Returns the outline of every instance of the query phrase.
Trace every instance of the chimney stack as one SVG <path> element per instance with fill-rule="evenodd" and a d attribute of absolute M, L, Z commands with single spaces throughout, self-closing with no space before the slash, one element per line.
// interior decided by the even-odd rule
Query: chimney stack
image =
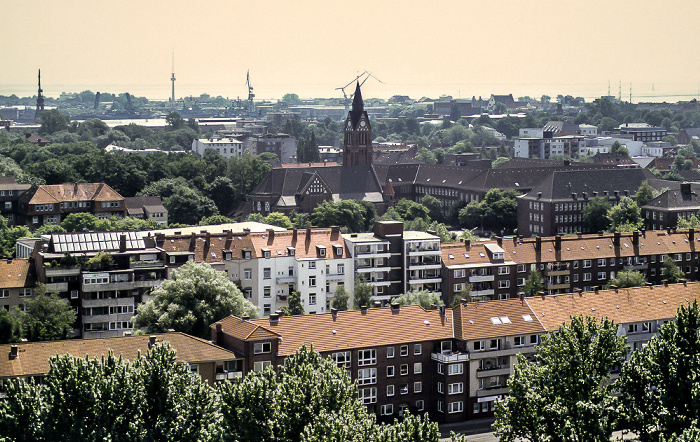
<path fill-rule="evenodd" d="M 368 307 L 366 305 L 362 305 L 361 307 L 360 305 L 360 310 L 362 314 L 366 314 L 368 310 Z"/>
<path fill-rule="evenodd" d="M 541 252 L 542 246 L 542 238 L 538 236 L 535 239 L 535 248 L 537 253 Z"/>
<path fill-rule="evenodd" d="M 126 252 L 126 237 L 125 233 L 120 235 L 119 252 L 122 253 Z"/>
<path fill-rule="evenodd" d="M 338 313 L 338 309 L 334 308 L 331 308 L 330 312 L 331 312 L 332 317 L 334 321 L 337 319 Z"/>
<path fill-rule="evenodd" d="M 694 242 L 694 228 L 690 227 L 688 233 L 689 238 L 689 242 L 692 243 Z"/>
<path fill-rule="evenodd" d="M 561 234 L 557 234 L 555 237 L 555 251 L 561 251 L 562 243 L 562 236 Z"/>
<path fill-rule="evenodd" d="M 269 319 L 270 325 L 277 325 L 279 322 L 279 318 L 280 320 L 279 314 L 275 313 L 271 313 L 269 316 Z"/>
<path fill-rule="evenodd" d="M 613 240 L 615 249 L 619 249 L 620 247 L 620 243 L 621 233 L 619 232 L 614 232 Z"/>
<path fill-rule="evenodd" d="M 401 306 L 399 303 L 392 303 L 391 306 L 391 310 L 393 313 L 397 313 L 400 312 Z"/>
<path fill-rule="evenodd" d="M 292 230 L 292 242 L 293 246 L 297 241 L 298 235 L 298 231 L 296 228 Z"/>
<path fill-rule="evenodd" d="M 444 318 L 446 313 L 446 307 L 443 305 L 439 307 L 439 310 L 440 316 Z"/>
<path fill-rule="evenodd" d="M 496 238 L 498 246 L 501 247 L 502 247 L 502 240 L 503 238 L 501 236 L 497 236 Z"/>
<path fill-rule="evenodd" d="M 250 320 L 250 316 L 248 315 L 243 315 L 241 319 L 244 321 L 248 321 Z"/>
<path fill-rule="evenodd" d="M 437 310 L 437 305 L 435 304 L 431 304 L 430 306 L 430 310 Z"/>
<path fill-rule="evenodd" d="M 639 244 L 639 232 L 640 231 L 636 230 L 634 231 L 633 232 L 633 236 L 632 241 L 634 246 L 638 246 Z"/>
<path fill-rule="evenodd" d="M 275 232 L 275 230 L 273 229 L 267 229 L 267 232 L 270 240 L 274 240 Z"/>
<path fill-rule="evenodd" d="M 374 308 L 381 308 L 382 304 L 381 301 L 374 301 L 373 304 Z"/>
<path fill-rule="evenodd" d="M 12 360 L 16 359 L 18 356 L 18 345 L 14 344 L 10 346 L 10 352 L 9 359 Z"/>
<path fill-rule="evenodd" d="M 156 337 L 155 335 L 151 335 L 149 336 L 148 345 L 149 349 L 150 349 L 155 345 L 156 341 Z"/>

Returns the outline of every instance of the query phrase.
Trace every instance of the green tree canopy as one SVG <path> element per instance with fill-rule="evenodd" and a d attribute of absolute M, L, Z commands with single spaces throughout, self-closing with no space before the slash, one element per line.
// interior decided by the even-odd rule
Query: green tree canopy
<path fill-rule="evenodd" d="M 363 280 L 361 278 L 357 277 L 354 284 L 354 305 L 356 310 L 363 306 L 372 307 L 372 293 L 373 295 L 372 287 Z"/>
<path fill-rule="evenodd" d="M 557 332 L 544 336 L 535 353 L 536 362 L 529 362 L 522 354 L 518 355 L 518 362 L 508 382 L 511 391 L 505 399 L 496 403 L 495 435 L 502 440 L 524 439 L 530 441 L 610 441 L 616 423 L 617 409 L 612 394 L 617 385 L 609 379 L 611 369 L 625 361 L 629 347 L 624 336 L 617 336 L 617 324 L 605 318 L 598 322 L 593 318 L 577 316 L 571 318 L 571 322 L 560 326 Z"/>
<path fill-rule="evenodd" d="M 399 296 L 392 299 L 392 303 L 397 303 L 401 305 L 419 305 L 426 310 L 430 310 L 432 304 L 440 306 L 444 305 L 444 303 L 440 297 L 433 292 L 426 290 L 419 290 L 417 291 L 409 291 Z"/>
<path fill-rule="evenodd" d="M 72 336 L 77 314 L 67 301 L 59 297 L 54 293 L 47 294 L 43 285 L 39 285 L 34 291 L 32 298 L 25 301 L 25 313 L 21 318 L 25 337 L 31 341 L 39 341 L 65 339 Z"/>
<path fill-rule="evenodd" d="M 608 198 L 600 196 L 592 198 L 586 207 L 582 211 L 582 218 L 584 226 L 588 228 L 592 232 L 606 231 L 610 225 L 610 221 L 607 215 L 611 207 Z"/>
<path fill-rule="evenodd" d="M 544 286 L 541 273 L 536 269 L 530 271 L 523 290 L 525 296 L 536 296 L 539 292 L 544 290 Z"/>
<path fill-rule="evenodd" d="M 333 296 L 331 303 L 331 307 L 336 309 L 339 311 L 344 311 L 348 310 L 349 293 L 346 290 L 344 285 L 338 285 L 334 291 Z"/>
<path fill-rule="evenodd" d="M 664 278 L 670 283 L 677 283 L 681 281 L 685 276 L 683 272 L 679 267 L 673 260 L 673 258 L 669 255 L 665 255 L 663 261 L 662 274 Z"/>
<path fill-rule="evenodd" d="M 643 273 L 633 270 L 623 270 L 618 272 L 614 278 L 610 279 L 608 283 L 604 288 L 609 289 L 613 286 L 620 288 L 641 287 L 645 285 L 646 283 L 645 277 Z"/>
<path fill-rule="evenodd" d="M 288 306 L 282 307 L 282 311 L 285 316 L 296 315 L 301 315 L 305 314 L 304 306 L 303 306 L 301 298 L 301 293 L 298 291 L 292 291 L 288 298 Z"/>
<path fill-rule="evenodd" d="M 654 199 L 655 195 L 654 190 L 648 183 L 645 179 L 639 187 L 635 195 L 637 204 L 640 208 L 645 205 L 649 202 Z"/>
<path fill-rule="evenodd" d="M 70 117 L 56 109 L 52 109 L 50 110 L 45 110 L 41 112 L 39 121 L 41 125 L 39 133 L 43 135 L 50 135 L 63 130 L 68 130 L 70 123 Z"/>
<path fill-rule="evenodd" d="M 608 217 L 611 221 L 611 229 L 618 231 L 629 231 L 636 230 L 642 227 L 643 221 L 641 215 L 641 210 L 635 201 L 629 197 L 621 197 L 619 204 L 611 208 L 608 213 Z M 624 230 L 619 229 L 623 226 L 625 226 Z"/>
<path fill-rule="evenodd" d="M 134 318 L 134 322 L 137 327 L 145 327 L 151 332 L 162 332 L 172 329 L 207 339 L 210 337 L 209 325 L 229 315 L 257 317 L 257 310 L 253 304 L 246 300 L 238 287 L 228 279 L 225 273 L 215 270 L 209 264 L 188 262 L 173 273 L 171 279 L 165 281 L 152 291 L 152 299 L 140 305 Z"/>

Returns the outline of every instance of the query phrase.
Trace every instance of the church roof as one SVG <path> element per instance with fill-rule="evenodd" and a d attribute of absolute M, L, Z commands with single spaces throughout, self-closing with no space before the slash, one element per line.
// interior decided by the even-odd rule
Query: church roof
<path fill-rule="evenodd" d="M 361 117 L 364 112 L 364 106 L 359 83 L 358 81 L 356 88 L 350 113 L 351 120 L 353 129 L 356 127 Z"/>

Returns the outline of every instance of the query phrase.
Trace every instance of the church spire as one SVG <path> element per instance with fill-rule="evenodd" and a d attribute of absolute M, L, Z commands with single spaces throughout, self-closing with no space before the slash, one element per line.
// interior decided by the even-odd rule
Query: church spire
<path fill-rule="evenodd" d="M 42 93 L 43 91 L 41 87 L 41 73 L 39 68 L 38 75 L 38 91 L 36 107 L 34 120 L 36 121 L 40 118 L 41 114 L 44 110 L 44 98 Z"/>
<path fill-rule="evenodd" d="M 359 82 L 357 82 L 356 90 L 354 95 L 351 112 L 351 120 L 353 128 L 355 128 L 362 115 L 364 111 L 364 105 L 360 88 Z"/>
<path fill-rule="evenodd" d="M 373 158 L 371 128 L 368 115 L 364 108 L 359 82 L 358 81 L 354 96 L 351 110 L 349 111 L 345 126 L 343 149 L 343 166 L 367 166 L 372 164 Z"/>

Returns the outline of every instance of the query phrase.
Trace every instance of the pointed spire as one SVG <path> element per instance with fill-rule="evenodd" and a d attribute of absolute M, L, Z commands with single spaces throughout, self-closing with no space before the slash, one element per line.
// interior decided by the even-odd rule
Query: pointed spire
<path fill-rule="evenodd" d="M 356 90 L 354 96 L 352 105 L 352 109 L 353 113 L 360 113 L 364 110 L 364 106 L 361 91 L 359 82 L 357 82 Z"/>

